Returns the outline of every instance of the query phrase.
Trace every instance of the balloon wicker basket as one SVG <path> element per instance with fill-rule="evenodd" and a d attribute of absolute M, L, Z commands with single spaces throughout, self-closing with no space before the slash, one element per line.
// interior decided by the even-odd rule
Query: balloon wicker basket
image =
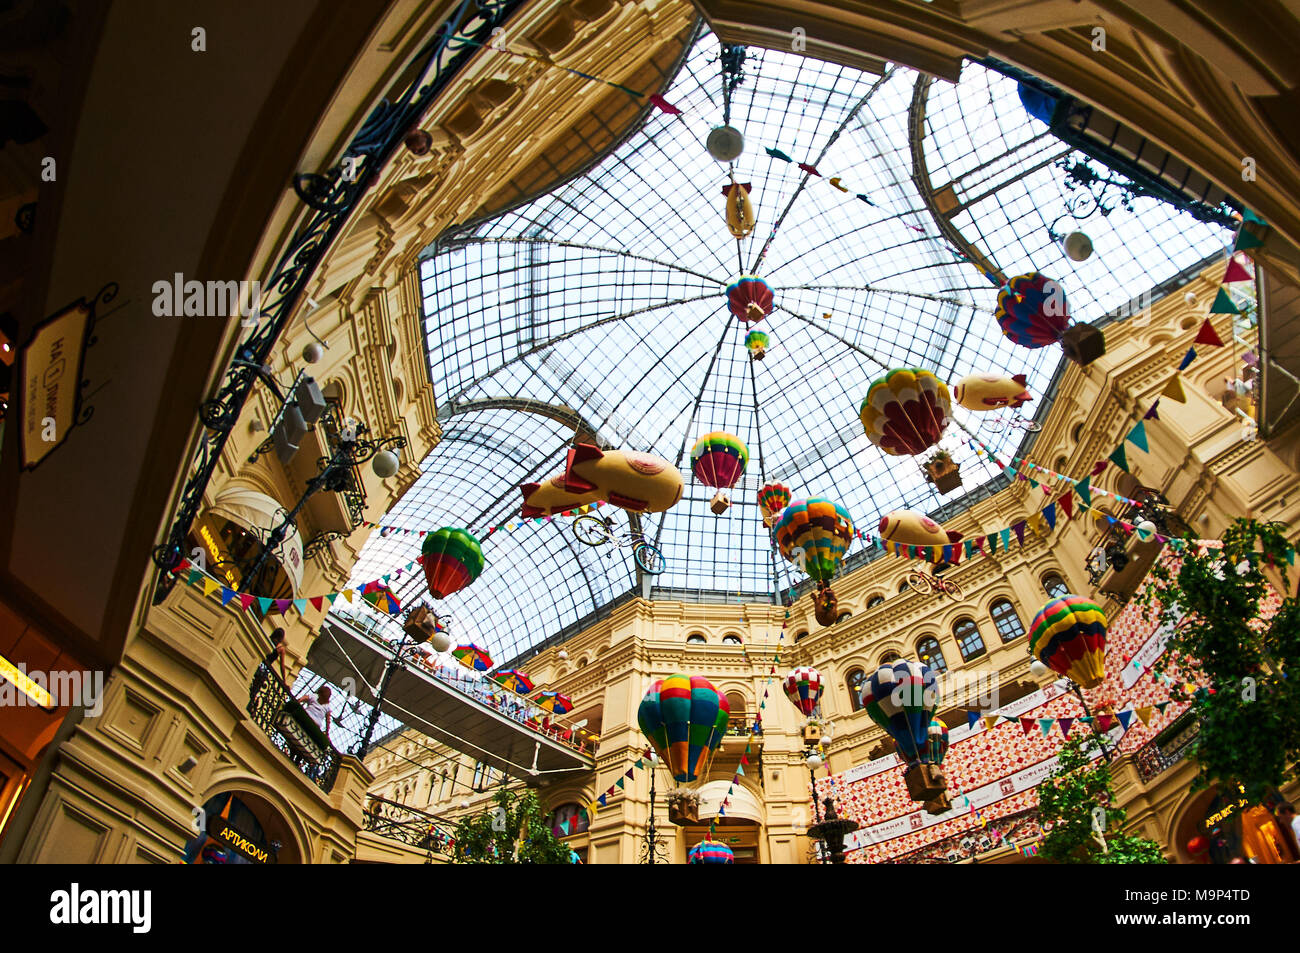
<path fill-rule="evenodd" d="M 1106 353 L 1104 333 L 1092 325 L 1080 323 L 1068 328 L 1061 339 L 1063 350 L 1068 358 L 1081 366 L 1086 366 Z"/>
<path fill-rule="evenodd" d="M 814 598 L 814 617 L 821 626 L 832 626 L 838 621 L 838 601 L 836 596 L 828 587 L 817 592 Z"/>
<path fill-rule="evenodd" d="M 936 797 L 925 801 L 923 806 L 926 811 L 933 815 L 939 815 L 951 810 L 952 804 L 946 792 Z"/>
<path fill-rule="evenodd" d="M 691 792 L 674 792 L 669 795 L 668 802 L 669 819 L 672 824 L 680 826 L 698 823 L 699 819 L 699 796 Z"/>
<path fill-rule="evenodd" d="M 731 502 L 726 492 L 719 490 L 712 498 L 710 502 L 710 509 L 716 515 L 721 515 L 731 506 Z"/>
<path fill-rule="evenodd" d="M 765 348 L 757 347 L 750 350 L 750 356 L 752 361 L 760 361 L 764 359 L 766 353 Z"/>
<path fill-rule="evenodd" d="M 823 736 L 822 726 L 814 724 L 809 724 L 802 727 L 802 738 L 805 745 L 811 747 L 820 743 Z"/>
<path fill-rule="evenodd" d="M 908 768 L 904 775 L 909 795 L 913 801 L 923 802 L 932 800 L 944 795 L 946 791 L 946 778 L 940 766 L 919 763 Z"/>
<path fill-rule="evenodd" d="M 950 461 L 934 461 L 924 464 L 927 482 L 931 483 L 939 493 L 946 494 L 960 488 L 962 484 L 959 465 Z"/>
<path fill-rule="evenodd" d="M 403 625 L 403 629 L 406 634 L 414 643 L 418 644 L 428 641 L 433 635 L 435 631 L 435 618 L 427 606 L 419 606 L 410 614 Z"/>

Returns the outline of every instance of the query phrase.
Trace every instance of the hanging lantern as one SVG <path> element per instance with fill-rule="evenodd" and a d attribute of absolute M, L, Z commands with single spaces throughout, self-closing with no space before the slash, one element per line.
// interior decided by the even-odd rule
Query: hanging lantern
<path fill-rule="evenodd" d="M 756 225 L 755 211 L 750 195 L 751 183 L 736 183 L 733 178 L 732 183 L 721 190 L 726 198 L 726 223 L 731 234 L 738 240 L 748 235 Z"/>
<path fill-rule="evenodd" d="M 756 330 L 751 330 L 746 336 L 744 340 L 745 345 L 749 352 L 751 359 L 756 361 L 764 359 L 769 342 L 769 337 L 766 333 Z"/>
<path fill-rule="evenodd" d="M 763 279 L 753 276 L 743 276 L 727 288 L 729 308 L 732 314 L 743 322 L 756 323 L 772 312 L 774 305 L 774 296 L 772 290 Z"/>

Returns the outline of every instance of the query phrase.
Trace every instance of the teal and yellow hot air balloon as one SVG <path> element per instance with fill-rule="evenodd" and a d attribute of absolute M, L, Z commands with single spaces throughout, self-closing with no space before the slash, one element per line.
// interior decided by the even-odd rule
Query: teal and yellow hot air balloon
<path fill-rule="evenodd" d="M 951 419 L 951 399 L 946 384 L 930 371 L 914 368 L 896 368 L 871 384 L 860 408 L 860 416 L 867 438 L 888 455 L 917 455 L 939 442 Z"/>
<path fill-rule="evenodd" d="M 769 345 L 769 337 L 766 333 L 756 330 L 751 330 L 745 337 L 744 342 L 752 360 L 763 360 L 765 356 L 766 350 Z"/>
<path fill-rule="evenodd" d="M 848 512 L 837 503 L 823 498 L 791 501 L 783 510 L 775 526 L 776 541 L 782 556 L 800 568 L 811 578 L 822 584 L 832 579 L 855 534 L 853 521 Z"/>
<path fill-rule="evenodd" d="M 1084 598 L 1073 594 L 1067 594 L 1047 602 L 1032 621 L 1029 639 L 1029 653 L 1058 673 L 1070 678 L 1084 688 L 1095 688 L 1104 681 L 1107 620 L 1101 608 Z"/>
<path fill-rule="evenodd" d="M 475 580 L 483 570 L 485 562 L 479 541 L 465 529 L 445 527 L 425 536 L 420 561 L 423 566 L 429 591 L 434 598 L 443 599 L 467 586 Z"/>
<path fill-rule="evenodd" d="M 655 683 L 643 698 L 638 710 L 638 724 L 676 781 L 680 783 L 693 782 L 707 774 L 710 761 L 725 734 L 729 722 L 730 710 L 725 696 L 703 677 L 676 674 Z"/>

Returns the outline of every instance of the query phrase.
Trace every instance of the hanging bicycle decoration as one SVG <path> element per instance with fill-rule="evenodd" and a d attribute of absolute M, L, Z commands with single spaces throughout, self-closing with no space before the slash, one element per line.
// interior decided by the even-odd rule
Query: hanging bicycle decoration
<path fill-rule="evenodd" d="M 576 538 L 582 543 L 593 548 L 611 546 L 610 554 L 615 550 L 630 546 L 633 558 L 642 571 L 651 575 L 663 574 L 668 564 L 660 550 L 646 539 L 643 534 L 636 532 L 623 533 L 615 528 L 613 519 L 591 515 L 583 515 L 574 520 L 573 531 Z"/>

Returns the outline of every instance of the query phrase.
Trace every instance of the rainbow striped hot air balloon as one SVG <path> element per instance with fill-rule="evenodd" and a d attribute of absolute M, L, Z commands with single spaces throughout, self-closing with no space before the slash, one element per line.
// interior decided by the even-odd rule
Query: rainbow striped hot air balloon
<path fill-rule="evenodd" d="M 809 667 L 799 667 L 788 673 L 783 682 L 783 688 L 786 695 L 799 711 L 806 716 L 811 716 L 818 704 L 824 689 L 822 676 L 816 669 Z"/>
<path fill-rule="evenodd" d="M 757 491 L 757 500 L 765 523 L 770 526 L 774 525 L 778 516 L 789 503 L 791 499 L 791 491 L 781 483 L 765 484 Z"/>
<path fill-rule="evenodd" d="M 752 360 L 760 360 L 764 359 L 767 347 L 769 346 L 769 336 L 764 332 L 757 330 L 751 330 L 745 337 L 744 342 Z"/>
<path fill-rule="evenodd" d="M 483 570 L 485 562 L 479 541 L 465 529 L 445 527 L 425 536 L 421 558 L 429 591 L 434 598 L 442 599 L 464 588 L 474 581 Z"/>
<path fill-rule="evenodd" d="M 638 710 L 638 724 L 677 782 L 684 783 L 693 782 L 707 773 L 713 753 L 721 742 L 729 722 L 730 710 L 725 696 L 703 677 L 676 674 L 655 683 L 643 698 Z"/>
<path fill-rule="evenodd" d="M 752 323 L 760 321 L 773 310 L 774 298 L 772 290 L 763 279 L 753 276 L 742 276 L 738 281 L 728 286 L 727 291 L 729 309 L 733 315 L 742 321 Z"/>
<path fill-rule="evenodd" d="M 862 686 L 859 699 L 872 720 L 885 729 L 894 740 L 899 754 L 909 766 L 920 762 L 927 749 L 930 727 L 938 700 L 936 676 L 932 669 L 919 662 L 907 660 L 882 665 Z"/>
<path fill-rule="evenodd" d="M 860 417 L 868 439 L 886 453 L 893 455 L 917 455 L 938 442 L 951 419 L 951 401 L 947 385 L 930 371 L 913 368 L 896 368 L 871 384 L 860 408 Z"/>
<path fill-rule="evenodd" d="M 799 566 L 811 578 L 822 583 L 829 582 L 850 545 L 855 533 L 852 519 L 846 510 L 835 502 L 820 497 L 807 500 L 792 501 L 782 511 L 774 529 L 779 551 L 783 557 Z"/>
<path fill-rule="evenodd" d="M 1029 639 L 1029 653 L 1058 673 L 1070 678 L 1085 688 L 1095 688 L 1104 681 L 1107 620 L 1101 608 L 1084 598 L 1076 595 L 1068 594 L 1046 602 L 1032 621 Z"/>
<path fill-rule="evenodd" d="M 719 490 L 711 500 L 711 509 L 716 515 L 724 512 L 731 503 L 725 491 L 734 486 L 744 472 L 748 462 L 749 454 L 747 447 L 737 436 L 719 431 L 706 434 L 697 440 L 691 452 L 692 471 L 698 481 Z"/>
<path fill-rule="evenodd" d="M 1011 278 L 999 291 L 995 317 L 1005 336 L 1014 343 L 1032 350 L 1060 342 L 1069 326 L 1069 315 L 1064 292 L 1056 282 L 1037 272 Z"/>
<path fill-rule="evenodd" d="M 693 864 L 734 864 L 734 852 L 725 845 L 711 840 L 704 840 L 689 850 L 688 863 Z"/>
<path fill-rule="evenodd" d="M 947 752 L 949 744 L 947 724 L 938 719 L 933 719 L 930 723 L 928 730 L 926 747 L 920 759 L 922 763 L 937 765 L 941 764 Z"/>

